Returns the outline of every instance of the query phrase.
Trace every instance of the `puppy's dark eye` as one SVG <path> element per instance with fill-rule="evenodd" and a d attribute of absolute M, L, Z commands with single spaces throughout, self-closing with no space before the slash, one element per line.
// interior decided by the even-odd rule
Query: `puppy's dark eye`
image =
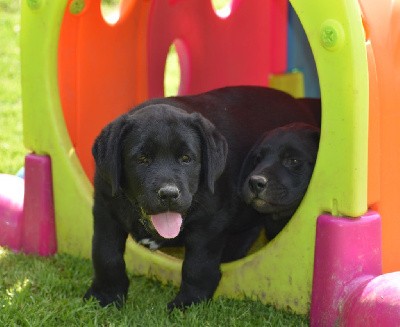
<path fill-rule="evenodd" d="M 259 152 L 255 153 L 254 158 L 254 164 L 257 165 L 268 156 L 270 152 L 270 148 L 268 147 L 263 147 Z"/>
<path fill-rule="evenodd" d="M 300 160 L 296 158 L 292 158 L 288 157 L 290 158 L 284 158 L 282 163 L 285 167 L 289 168 L 293 168 L 297 167 L 301 165 L 301 160 Z"/>
<path fill-rule="evenodd" d="M 188 155 L 182 155 L 179 159 L 180 162 L 182 163 L 186 163 L 186 164 L 191 162 L 192 160 L 190 156 Z"/>
<path fill-rule="evenodd" d="M 139 164 L 146 164 L 146 165 L 151 163 L 151 158 L 145 155 L 140 155 L 137 160 Z"/>

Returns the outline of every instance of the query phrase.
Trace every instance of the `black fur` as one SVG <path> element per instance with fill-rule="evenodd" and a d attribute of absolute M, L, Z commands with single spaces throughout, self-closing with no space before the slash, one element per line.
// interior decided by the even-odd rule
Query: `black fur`
<path fill-rule="evenodd" d="M 271 240 L 280 232 L 290 219 L 298 207 L 306 191 L 311 178 L 317 155 L 319 140 L 319 128 L 303 123 L 294 123 L 269 131 L 258 141 L 250 152 L 243 165 L 241 175 L 242 196 L 245 202 L 252 207 L 259 213 L 266 228 L 267 238 Z"/>
<path fill-rule="evenodd" d="M 93 296 L 104 306 L 112 303 L 121 306 L 126 298 L 129 283 L 125 270 L 124 254 L 127 235 L 131 234 L 136 241 L 156 247 L 154 240 L 162 244 L 181 243 L 186 247 L 179 293 L 168 305 L 169 309 L 184 307 L 212 297 L 221 277 L 220 262 L 244 256 L 249 245 L 237 243 L 245 235 L 254 233 L 255 226 L 247 226 L 249 218 L 245 215 L 236 215 L 242 204 L 236 184 L 242 164 L 250 148 L 265 131 L 293 122 L 316 123 L 313 115 L 295 99 L 283 92 L 261 87 L 229 87 L 193 96 L 165 98 L 147 101 L 107 125 L 96 139 L 92 152 L 97 166 L 94 181 L 94 230 L 92 254 L 95 277 L 91 286 L 85 295 L 86 299 Z M 147 216 L 165 211 L 175 211 L 183 215 L 182 230 L 175 240 L 163 240 L 155 231 Z"/>

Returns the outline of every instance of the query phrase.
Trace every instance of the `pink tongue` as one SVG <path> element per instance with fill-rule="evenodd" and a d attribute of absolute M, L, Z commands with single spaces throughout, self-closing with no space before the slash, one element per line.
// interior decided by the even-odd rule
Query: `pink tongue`
<path fill-rule="evenodd" d="M 179 234 L 182 223 L 182 218 L 181 214 L 173 212 L 166 212 L 155 215 L 152 215 L 151 218 L 152 223 L 159 235 L 166 239 L 175 238 Z"/>

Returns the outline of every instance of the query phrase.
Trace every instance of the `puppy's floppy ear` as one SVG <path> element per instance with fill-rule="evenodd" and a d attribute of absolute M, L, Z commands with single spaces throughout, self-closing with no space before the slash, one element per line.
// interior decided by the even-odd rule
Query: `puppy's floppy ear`
<path fill-rule="evenodd" d="M 311 127 L 308 131 L 309 134 L 317 146 L 318 147 L 320 140 L 320 129 L 315 127 Z"/>
<path fill-rule="evenodd" d="M 218 132 L 214 125 L 208 120 L 198 113 L 192 113 L 192 118 L 195 126 L 199 132 L 201 138 L 202 150 L 202 155 L 201 182 L 205 182 L 209 190 L 213 193 L 214 191 L 214 184 L 223 172 L 225 168 L 228 151 L 228 147 L 227 142 L 224 136 Z"/>
<path fill-rule="evenodd" d="M 121 187 L 122 163 L 122 146 L 123 136 L 126 132 L 127 128 L 127 121 L 125 116 L 121 116 L 109 124 L 104 128 L 96 139 L 92 148 L 92 152 L 96 165 L 96 169 L 102 178 L 104 178 L 111 186 L 113 196 L 119 192 Z"/>
<path fill-rule="evenodd" d="M 312 151 L 316 154 L 318 150 L 320 139 L 320 128 L 311 125 L 305 124 L 296 124 L 299 125 L 302 129 L 301 131 L 303 134 L 307 139 L 312 141 L 312 147 L 313 147 Z"/>

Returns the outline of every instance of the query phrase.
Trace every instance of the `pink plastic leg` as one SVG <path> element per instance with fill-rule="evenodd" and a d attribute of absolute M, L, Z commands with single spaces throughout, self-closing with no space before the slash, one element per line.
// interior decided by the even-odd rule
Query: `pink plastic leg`
<path fill-rule="evenodd" d="M 25 188 L 24 211 L 24 219 L 22 239 L 22 245 L 24 252 L 38 254 L 44 256 L 51 255 L 56 252 L 56 241 L 54 211 L 52 183 L 51 166 L 51 159 L 47 156 L 41 156 L 32 154 L 25 157 Z"/>
<path fill-rule="evenodd" d="M 400 326 L 400 273 L 380 275 L 382 271 L 381 262 L 381 219 L 377 213 L 370 212 L 365 215 L 356 219 L 341 218 L 328 215 L 323 215 L 318 218 L 315 251 L 313 287 L 310 320 L 311 325 L 320 327 L 329 326 Z"/>
<path fill-rule="evenodd" d="M 0 174 L 0 246 L 6 246 L 14 250 L 20 250 L 21 246 L 21 238 L 23 218 L 24 185 L 24 180 L 16 176 L 3 174 Z"/>

